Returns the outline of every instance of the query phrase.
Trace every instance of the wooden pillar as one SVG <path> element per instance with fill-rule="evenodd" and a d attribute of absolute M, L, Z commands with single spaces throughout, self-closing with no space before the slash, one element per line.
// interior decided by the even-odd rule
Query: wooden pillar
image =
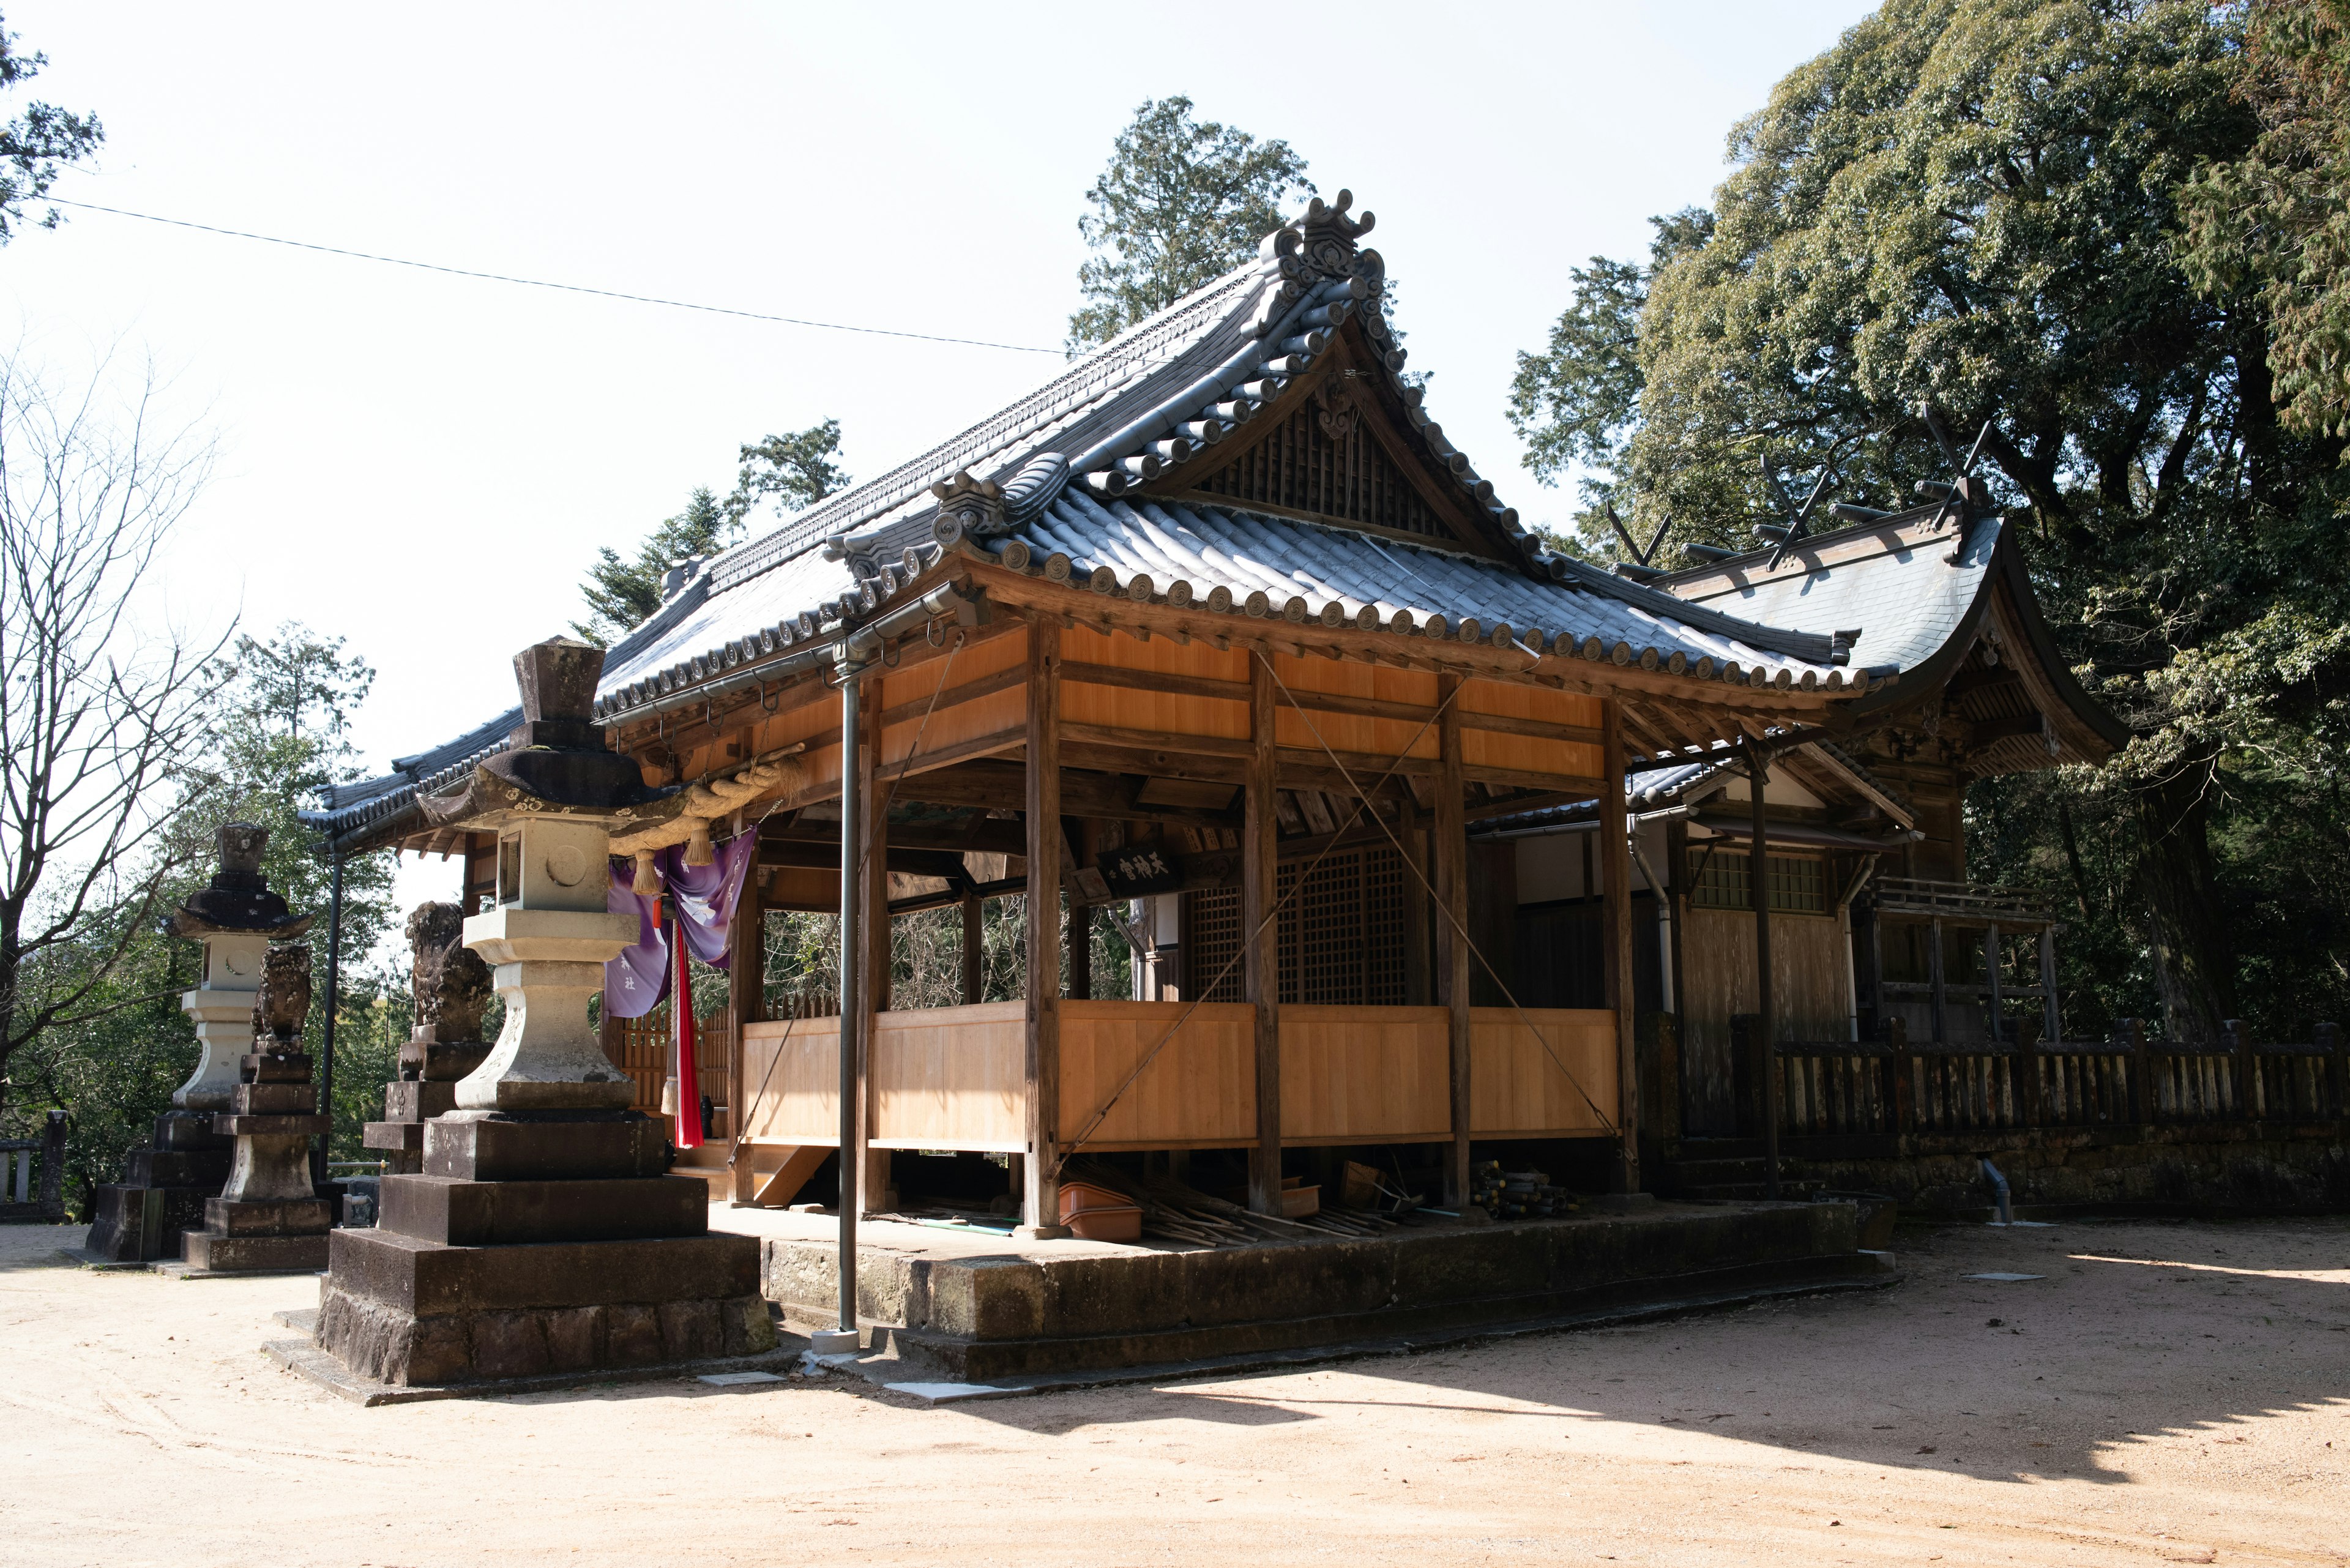
<path fill-rule="evenodd" d="M 2338 1117 L 2350 1116 L 2350 1061 L 2345 1061 L 2345 1048 L 2338 1024 L 2326 1021 L 2316 1025 L 2314 1037 L 2315 1045 L 2324 1057 L 2333 1115 Z"/>
<path fill-rule="evenodd" d="M 1039 618 L 1028 624 L 1027 709 L 1025 763 L 1026 893 L 1025 898 L 1025 1032 L 1024 1068 L 1026 1106 L 1026 1157 L 1023 1163 L 1023 1234 L 1032 1237 L 1067 1234 L 1059 1222 L 1055 1143 L 1058 1120 L 1060 920 L 1058 903 L 1063 848 L 1059 753 L 1059 626 Z"/>
<path fill-rule="evenodd" d="M 1774 1200 L 1781 1196 L 1779 1132 L 1782 1080 L 1773 1004 L 1773 977 L 1768 893 L 1768 847 L 1765 791 L 1768 774 L 1762 756 L 1750 741 L 1748 756 L 1751 806 L 1750 891 L 1754 915 L 1758 1002 L 1756 1055 L 1762 1070 L 1762 1107 L 1766 1165 L 1765 1179 L 1766 1197 Z"/>
<path fill-rule="evenodd" d="M 2038 963 L 2042 998 L 2044 1044 L 2052 1047 L 2063 1041 L 2054 931 L 2054 926 L 2042 926 L 2038 938 Z"/>
<path fill-rule="evenodd" d="M 968 1006 L 983 1001 L 984 975 L 983 926 L 983 902 L 975 890 L 967 886 L 961 902 L 962 924 L 962 1002 Z"/>
<path fill-rule="evenodd" d="M 729 1000 L 730 1045 L 727 1076 L 726 1133 L 733 1179 L 732 1197 L 738 1205 L 750 1201 L 753 1159 L 743 1141 L 749 1111 L 744 1065 L 745 1025 L 764 1018 L 764 890 L 755 859 L 745 877 L 730 929 Z"/>
<path fill-rule="evenodd" d="M 1638 1077 L 1634 1030 L 1633 934 L 1631 921 L 1630 863 L 1625 785 L 1626 758 L 1620 701 L 1612 698 L 1602 700 L 1604 750 L 1597 849 L 1604 901 L 1603 961 L 1607 1005 L 1615 1012 L 1619 1077 L 1618 1110 L 1619 1156 L 1616 1175 L 1619 1192 L 1640 1191 Z"/>
<path fill-rule="evenodd" d="M 1985 992 L 1984 1001 L 1986 1034 L 1991 1044 L 2004 1043 L 2003 992 L 2001 971 L 2001 934 L 1998 923 L 1987 922 L 1983 938 L 1982 959 L 1985 973 Z"/>
<path fill-rule="evenodd" d="M 2230 1052 L 2230 1083 L 2234 1114 L 2238 1119 L 2257 1120 L 2256 1075 L 2257 1064 L 2253 1055 L 2253 1042 L 2249 1029 L 2242 1020 L 2230 1019 L 2222 1021 L 2221 1038 Z"/>
<path fill-rule="evenodd" d="M 1949 1041 L 1946 1001 L 1944 927 L 1940 917 L 1934 917 L 1929 924 L 1929 977 L 1930 984 L 1930 1023 L 1933 1040 L 1938 1044 Z"/>
<path fill-rule="evenodd" d="M 2135 1018 L 2116 1020 L 2117 1042 L 2129 1054 L 2129 1090 L 2133 1120 L 2143 1126 L 2154 1122 L 2158 1108 L 2158 1098 L 2151 1076 L 2151 1056 L 2148 1050 L 2142 1020 Z"/>
<path fill-rule="evenodd" d="M 1407 784 L 1402 786 L 1398 834 L 1411 868 L 1405 873 L 1405 999 L 1408 1005 L 1430 1006 L 1435 990 L 1430 971 L 1430 906 L 1421 880 L 1429 875 L 1426 826 L 1417 810 Z"/>
<path fill-rule="evenodd" d="M 1069 973 L 1068 997 L 1078 1000 L 1092 1000 L 1091 949 L 1092 905 L 1078 902 L 1072 888 L 1066 917 Z M 1091 864 L 1095 857 L 1094 826 L 1089 821 L 1079 822 L 1076 842 L 1079 866 Z"/>
<path fill-rule="evenodd" d="M 1444 1205 L 1460 1210 L 1469 1201 L 1471 1119 L 1471 952 L 1467 937 L 1467 856 L 1461 728 L 1454 694 L 1462 678 L 1448 674 L 1438 677 L 1440 764 L 1430 842 L 1440 908 L 1436 920 L 1438 1002 L 1449 1009 L 1448 1052 L 1451 1142 L 1444 1161 Z"/>
<path fill-rule="evenodd" d="M 891 1153 L 868 1145 L 877 1127 L 873 1070 L 879 1014 L 890 1008 L 892 974 L 891 919 L 889 908 L 887 785 L 878 775 L 884 763 L 880 715 L 886 704 L 883 677 L 878 670 L 863 679 L 860 727 L 858 838 L 862 869 L 858 960 L 861 964 L 858 1006 L 853 1030 L 857 1055 L 858 1108 L 855 1160 L 860 1214 L 894 1209 L 890 1179 Z"/>
<path fill-rule="evenodd" d="M 1258 1213 L 1280 1212 L 1282 1133 L 1279 1032 L 1278 923 L 1271 919 L 1277 894 L 1277 747 L 1274 685 L 1267 654 L 1258 653 L 1251 659 L 1250 751 L 1245 785 L 1241 853 L 1243 857 L 1242 937 L 1245 943 L 1244 992 L 1253 1009 L 1255 1138 L 1249 1162 L 1249 1204 Z"/>

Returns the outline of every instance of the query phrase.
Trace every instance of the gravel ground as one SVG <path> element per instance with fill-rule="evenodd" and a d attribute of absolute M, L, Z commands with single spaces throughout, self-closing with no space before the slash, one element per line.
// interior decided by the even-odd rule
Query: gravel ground
<path fill-rule="evenodd" d="M 57 1266 L 53 1252 L 78 1231 L 0 1226 L 0 1563 L 410 1566 L 464 1562 L 1102 1565 L 1200 1562 L 1771 1563 L 2350 1563 L 2350 1220 L 2270 1221 L 2069 1223 L 2047 1229 L 1908 1229 L 1896 1242 L 1907 1279 L 1890 1291 L 1790 1302 L 1636 1328 L 1529 1337 L 1297 1370 L 931 1408 L 837 1376 L 729 1390 L 670 1381 L 559 1395 L 361 1409 L 264 1360 L 273 1311 L 315 1303 L 313 1280 L 191 1281 Z"/>

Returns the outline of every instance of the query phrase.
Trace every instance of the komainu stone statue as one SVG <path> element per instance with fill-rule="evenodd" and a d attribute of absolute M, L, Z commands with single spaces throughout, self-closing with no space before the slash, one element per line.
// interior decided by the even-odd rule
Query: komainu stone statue
<path fill-rule="evenodd" d="M 301 1032 L 308 1013 L 312 992 L 309 948 L 306 945 L 278 945 L 267 950 L 253 1010 L 254 1047 L 256 1052 L 298 1052 Z"/>
<path fill-rule="evenodd" d="M 455 1084 L 481 1064 L 491 1046 L 481 1038 L 484 1018 L 493 995 L 493 971 L 463 943 L 463 911 L 456 903 L 427 902 L 413 909 L 405 929 L 411 949 L 412 1033 L 400 1049 L 397 1081 L 386 1085 L 383 1119 L 365 1124 L 363 1146 L 383 1155 L 387 1174 L 416 1174 L 421 1168 L 425 1123 L 454 1108 Z"/>

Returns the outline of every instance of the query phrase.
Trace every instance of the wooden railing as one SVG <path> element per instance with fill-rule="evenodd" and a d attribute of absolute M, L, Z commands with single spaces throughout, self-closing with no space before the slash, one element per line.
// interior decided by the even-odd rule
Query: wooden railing
<path fill-rule="evenodd" d="M 2334 1119 L 2350 1116 L 2350 1064 L 2338 1027 L 2322 1023 L 2309 1044 L 2258 1043 L 2232 1023 L 2220 1044 L 2205 1046 L 2147 1041 L 2138 1021 L 2124 1021 L 2113 1041 L 2022 1044 L 1909 1042 L 1896 1019 L 1887 1039 L 1865 1042 L 1778 1042 L 1773 1056 L 1781 1077 L 1781 1129 L 1795 1136 L 1945 1134 L 2056 1128 Z M 1735 1030 L 1747 1087 L 1748 1126 L 1759 1125 L 1760 1061 L 1742 1018 Z"/>

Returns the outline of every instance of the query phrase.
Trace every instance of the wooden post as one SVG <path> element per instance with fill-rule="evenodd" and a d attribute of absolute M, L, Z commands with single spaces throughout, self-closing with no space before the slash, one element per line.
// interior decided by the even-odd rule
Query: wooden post
<path fill-rule="evenodd" d="M 1766 790 L 1767 774 L 1762 756 L 1747 742 L 1751 801 L 1750 894 L 1756 924 L 1755 950 L 1758 991 L 1757 1057 L 1763 1070 L 1762 1104 L 1766 1198 L 1775 1200 L 1781 1197 L 1779 1148 L 1781 1083 L 1773 1006 L 1773 981 L 1768 893 Z"/>
<path fill-rule="evenodd" d="M 755 861 L 747 870 L 730 929 L 729 1012 L 732 1025 L 727 1079 L 726 1128 L 733 1203 L 746 1205 L 752 1197 L 753 1159 L 744 1141 L 749 1111 L 744 1065 L 745 1025 L 764 1018 L 764 891 Z"/>
<path fill-rule="evenodd" d="M 2350 1062 L 2345 1062 L 2345 1050 L 2338 1026 L 2332 1023 L 2321 1023 L 2316 1027 L 2314 1039 L 2326 1058 L 2334 1116 L 2338 1117 L 2350 1116 Z"/>
<path fill-rule="evenodd" d="M 1669 819 L 1666 833 L 1666 875 L 1671 912 L 1669 952 L 1666 956 L 1670 968 L 1674 1021 L 1675 1099 L 1668 1113 L 1677 1140 L 1686 1127 L 1688 1084 L 1680 1054 L 1687 1034 L 1678 1025 L 1690 1010 L 1684 941 L 1690 911 L 1689 883 L 1689 842 L 1685 818 Z"/>
<path fill-rule="evenodd" d="M 961 903 L 962 923 L 962 1002 L 968 1006 L 983 1001 L 984 973 L 983 929 L 983 903 L 977 892 L 967 884 Z"/>
<path fill-rule="evenodd" d="M 2249 1031 L 2242 1020 L 2230 1019 L 2222 1022 L 2221 1038 L 2230 1052 L 2230 1081 L 2236 1117 L 2248 1121 L 2256 1119 L 2256 1091 L 2257 1064 L 2253 1055 L 2253 1044 Z"/>
<path fill-rule="evenodd" d="M 1024 1162 L 1022 1235 L 1033 1238 L 1067 1235 L 1059 1221 L 1055 1142 L 1058 1124 L 1060 889 L 1062 846 L 1059 711 L 1060 628 L 1039 617 L 1028 624 L 1025 808 L 1027 892 L 1025 896 L 1025 1040 L 1026 1157 Z"/>
<path fill-rule="evenodd" d="M 1887 1060 L 1892 1075 L 1887 1087 L 1887 1102 L 1890 1106 L 1894 1131 L 1898 1134 L 1913 1130 L 1915 1123 L 1915 1100 L 1912 1074 L 1913 1061 L 1908 1051 L 1906 1019 L 1899 1015 L 1889 1015 L 1887 1020 L 1884 1033 L 1890 1053 Z"/>
<path fill-rule="evenodd" d="M 1947 1042 L 1950 1036 L 1947 1025 L 1943 923 L 1939 916 L 1929 921 L 1929 977 L 1931 987 L 1930 1023 L 1933 1040 L 1938 1043 Z"/>
<path fill-rule="evenodd" d="M 1602 699 L 1603 747 L 1602 795 L 1599 804 L 1599 867 L 1604 898 L 1603 963 L 1607 1006 L 1615 1011 L 1619 1076 L 1617 1190 L 1626 1194 L 1640 1191 L 1638 1080 L 1633 1015 L 1634 997 L 1629 850 L 1625 789 L 1626 758 L 1620 700 Z"/>
<path fill-rule="evenodd" d="M 1249 1204 L 1257 1213 L 1280 1213 L 1282 1120 L 1279 1037 L 1278 922 L 1268 918 L 1274 909 L 1278 883 L 1277 757 L 1275 692 L 1268 654 L 1257 653 L 1251 662 L 1250 712 L 1251 751 L 1243 795 L 1242 936 L 1245 943 L 1244 986 L 1253 1011 L 1255 1137 L 1249 1162 Z"/>
<path fill-rule="evenodd" d="M 1994 920 L 1986 924 L 1983 940 L 1983 961 L 1985 972 L 1985 1015 L 1986 1032 L 1989 1042 L 1995 1045 L 2004 1042 L 2003 996 L 2001 968 L 2000 928 Z"/>
<path fill-rule="evenodd" d="M 1408 1005 L 1430 1006 L 1435 989 L 1430 970 L 1430 908 L 1420 877 L 1430 875 L 1426 829 L 1407 786 L 1402 792 L 1398 831 L 1405 856 L 1418 875 L 1408 869 L 1405 876 L 1405 999 Z"/>
<path fill-rule="evenodd" d="M 1078 1000 L 1092 1000 L 1091 956 L 1092 906 L 1079 902 L 1072 888 L 1066 916 L 1069 978 L 1068 997 Z M 1076 841 L 1079 865 L 1091 864 L 1096 855 L 1093 826 L 1089 820 L 1079 823 Z"/>
<path fill-rule="evenodd" d="M 2043 1032 L 2045 1044 L 2052 1047 L 2062 1042 L 2061 1012 L 2059 1004 L 2054 931 L 2054 926 L 2042 926 L 2038 940 L 2038 960 L 2040 981 L 2043 993 Z"/>
<path fill-rule="evenodd" d="M 2129 1054 L 2129 1087 L 2133 1120 L 2143 1126 L 2154 1122 L 2157 1106 L 2157 1098 L 2151 1078 L 2150 1057 L 2142 1020 L 2135 1018 L 2116 1020 L 2117 1030 Z"/>
<path fill-rule="evenodd" d="M 1466 935 L 1468 909 L 1464 768 L 1458 702 L 1453 699 L 1462 677 L 1448 674 L 1438 677 L 1440 758 L 1431 838 L 1435 886 L 1442 909 L 1436 922 L 1439 1001 L 1449 1009 L 1448 1054 L 1451 1142 L 1444 1167 L 1444 1202 L 1457 1210 L 1467 1203 L 1470 1191 L 1471 1112 L 1471 953 Z"/>
<path fill-rule="evenodd" d="M 854 1164 L 860 1214 L 892 1210 L 890 1151 L 869 1147 L 878 1126 L 873 1079 L 879 1015 L 891 1006 L 892 968 L 892 921 L 889 906 L 887 791 L 877 774 L 885 762 L 879 717 L 886 705 L 884 677 L 878 669 L 864 679 L 860 716 L 858 832 L 862 867 L 859 1005 L 852 1027 L 857 1058 L 857 1143 Z"/>

